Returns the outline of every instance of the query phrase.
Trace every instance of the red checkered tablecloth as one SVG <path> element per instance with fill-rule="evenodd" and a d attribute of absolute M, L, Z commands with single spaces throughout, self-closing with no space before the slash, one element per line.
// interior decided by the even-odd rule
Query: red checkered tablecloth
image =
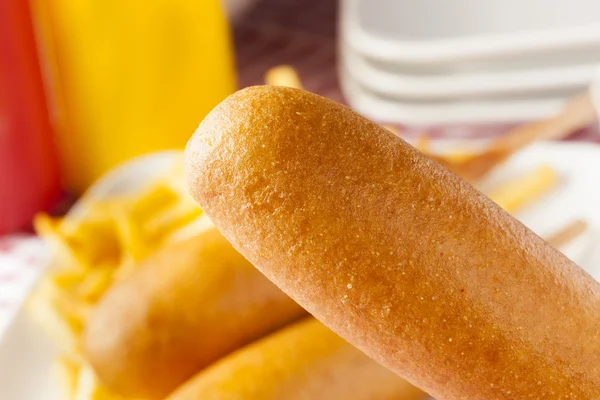
<path fill-rule="evenodd" d="M 0 238 L 0 336 L 10 319 L 18 309 L 24 300 L 32 285 L 40 274 L 43 266 L 47 264 L 49 257 L 49 250 L 45 243 L 35 236 L 12 236 L 8 237 Z"/>
<path fill-rule="evenodd" d="M 235 43 L 240 87 L 263 83 L 264 72 L 270 67 L 282 64 L 290 64 L 297 69 L 306 89 L 341 102 L 343 98 L 337 79 L 336 56 L 336 38 L 337 0 L 263 0 L 236 22 L 233 30 Z M 0 238 L 0 333 L 19 306 L 34 281 L 44 266 L 48 251 L 40 239 L 29 237 Z M 461 125 L 429 128 L 428 133 L 433 137 L 448 136 L 470 138 L 489 137 L 506 131 L 510 125 Z M 595 141 L 600 142 L 596 127 L 574 134 L 569 140 Z M 408 136 L 423 132 L 423 128 L 402 127 L 402 132 Z"/>
<path fill-rule="evenodd" d="M 306 89 L 337 101 L 344 102 L 337 75 L 337 30 L 338 4 L 337 0 L 263 0 L 236 24 L 234 31 L 238 69 L 240 72 L 239 87 L 262 84 L 265 71 L 271 67 L 283 64 L 289 64 L 296 68 Z M 410 137 L 422 134 L 425 128 L 430 137 L 483 138 L 496 136 L 515 126 L 510 124 L 487 124 L 483 125 L 464 124 L 451 126 L 419 127 L 400 126 L 403 135 Z M 596 126 L 571 135 L 570 140 L 600 142 L 600 135 Z M 376 121 L 384 124 L 390 121 Z"/>

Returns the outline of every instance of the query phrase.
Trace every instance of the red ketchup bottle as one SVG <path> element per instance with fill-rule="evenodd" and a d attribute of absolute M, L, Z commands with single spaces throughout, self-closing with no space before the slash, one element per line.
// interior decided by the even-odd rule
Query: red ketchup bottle
<path fill-rule="evenodd" d="M 27 0 L 0 0 L 0 234 L 12 232 L 28 227 L 35 213 L 51 207 L 60 195 L 59 178 L 56 155 L 53 144 L 51 128 L 42 79 L 29 5 Z"/>

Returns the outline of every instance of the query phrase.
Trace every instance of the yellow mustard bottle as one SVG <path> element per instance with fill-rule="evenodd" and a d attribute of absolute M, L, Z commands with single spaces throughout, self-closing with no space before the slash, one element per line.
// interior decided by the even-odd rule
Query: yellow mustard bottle
<path fill-rule="evenodd" d="M 229 29 L 218 0 L 32 0 L 40 33 L 42 54 L 48 61 L 51 80 L 50 86 L 55 98 L 59 153 L 61 157 L 65 186 L 78 194 L 110 168 L 134 156 L 164 149 L 182 148 L 203 117 L 226 96 L 235 90 L 235 77 Z"/>

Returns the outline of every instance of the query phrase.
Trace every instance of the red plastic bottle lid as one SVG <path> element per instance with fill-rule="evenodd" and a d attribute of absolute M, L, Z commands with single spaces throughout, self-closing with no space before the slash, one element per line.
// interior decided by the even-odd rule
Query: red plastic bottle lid
<path fill-rule="evenodd" d="M 21 0 L 3 0 L 0 4 L 0 80 L 0 235 L 27 227 L 35 213 L 51 207 L 58 198 L 60 192 L 58 166 L 44 90 L 28 2 Z"/>

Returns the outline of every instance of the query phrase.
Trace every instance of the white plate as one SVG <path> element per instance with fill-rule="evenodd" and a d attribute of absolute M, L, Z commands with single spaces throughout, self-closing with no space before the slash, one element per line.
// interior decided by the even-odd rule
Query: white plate
<path fill-rule="evenodd" d="M 566 99 L 576 94 L 576 90 L 557 94 L 534 96 L 526 98 L 515 97 L 492 99 L 471 99 L 424 101 L 399 100 L 383 97 L 361 85 L 341 66 L 339 70 L 341 89 L 350 106 L 369 118 L 382 123 L 397 123 L 405 125 L 422 126 L 462 123 L 494 123 L 527 121 L 545 118 L 554 115 L 560 111 L 564 105 Z"/>
<path fill-rule="evenodd" d="M 498 95 L 537 93 L 566 89 L 583 91 L 592 81 L 596 75 L 600 58 L 594 63 L 590 64 L 534 69 L 482 72 L 460 73 L 414 74 L 382 69 L 370 62 L 347 45 L 341 44 L 340 49 L 341 61 L 350 76 L 361 85 L 368 88 L 378 94 L 392 98 L 422 100 L 457 99 Z"/>
<path fill-rule="evenodd" d="M 521 53 L 504 57 L 488 58 L 468 60 L 435 64 L 417 64 L 395 63 L 390 61 L 371 58 L 357 50 L 343 39 L 339 42 L 345 44 L 371 65 L 381 70 L 394 73 L 398 72 L 417 75 L 469 74 L 476 73 L 531 71 L 550 68 L 560 68 L 596 64 L 600 64 L 600 44 L 595 49 L 581 49 L 577 48 L 554 51 L 548 54 L 528 53 Z"/>
<path fill-rule="evenodd" d="M 567 249 L 567 254 L 594 275 L 596 279 L 600 278 L 600 246 L 590 246 L 591 243 L 597 243 L 597 233 L 600 229 L 600 190 L 597 184 L 600 180 L 600 147 L 586 144 L 557 144 L 543 143 L 530 147 L 519 154 L 489 179 L 493 179 L 526 171 L 543 163 L 551 164 L 563 176 L 564 184 L 557 191 L 519 216 L 527 224 L 539 233 L 543 235 L 575 218 L 584 218 L 591 224 L 592 230 L 589 235 L 580 239 Z M 52 379 L 51 367 L 55 352 L 54 348 L 41 331 L 30 320 L 22 309 L 0 341 L 0 398 L 8 400 L 61 400 Z M 174 157 L 167 155 L 151 156 L 135 162 L 113 174 L 108 182 L 104 181 L 98 187 L 125 189 L 136 189 L 169 166 Z M 96 195 L 109 194 L 103 190 L 97 190 Z"/>
<path fill-rule="evenodd" d="M 502 1 L 486 0 L 415 0 L 411 1 L 381 0 L 344 0 L 341 4 L 341 36 L 359 52 L 371 58 L 399 63 L 431 65 L 472 60 L 496 59 L 508 56 L 532 54 L 550 54 L 571 49 L 597 49 L 600 44 L 600 3 L 595 0 L 506 0 Z"/>

